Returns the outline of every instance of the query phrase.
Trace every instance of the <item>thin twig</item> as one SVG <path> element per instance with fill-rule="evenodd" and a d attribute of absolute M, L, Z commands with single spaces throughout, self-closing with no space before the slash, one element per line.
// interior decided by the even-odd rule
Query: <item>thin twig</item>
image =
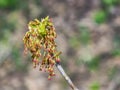
<path fill-rule="evenodd" d="M 76 87 L 73 83 L 69 77 L 65 72 L 60 63 L 56 63 L 56 66 L 58 70 L 67 82 L 73 90 L 80 90 L 77 88 Z"/>

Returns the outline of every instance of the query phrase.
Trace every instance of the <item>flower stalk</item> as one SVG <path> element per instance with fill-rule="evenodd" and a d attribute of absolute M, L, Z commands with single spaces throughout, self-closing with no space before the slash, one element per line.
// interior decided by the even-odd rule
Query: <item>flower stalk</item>
<path fill-rule="evenodd" d="M 56 63 L 56 66 L 58 70 L 67 82 L 73 90 L 80 90 L 77 88 L 76 87 L 73 83 L 69 77 L 65 72 L 60 63 Z"/>

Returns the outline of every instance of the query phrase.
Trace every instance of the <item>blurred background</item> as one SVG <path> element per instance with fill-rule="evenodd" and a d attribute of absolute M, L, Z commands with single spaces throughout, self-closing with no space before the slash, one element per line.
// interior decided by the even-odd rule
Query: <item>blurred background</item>
<path fill-rule="evenodd" d="M 70 77 L 75 85 L 81 90 L 120 90 L 120 0 L 0 0 L 0 90 L 71 90 L 71 89 L 59 72 L 55 68 L 56 76 L 49 81 L 47 78 L 48 74 L 44 72 L 39 72 L 38 69 L 33 69 L 31 62 L 30 52 L 28 55 L 24 56 L 23 52 L 24 50 L 23 40 L 22 39 L 26 31 L 28 30 L 27 25 L 29 21 L 36 18 L 40 19 L 45 17 L 49 15 L 53 20 L 57 33 L 57 37 L 56 41 L 58 46 L 58 50 L 62 51 L 61 59 L 61 63 L 66 72 Z"/>

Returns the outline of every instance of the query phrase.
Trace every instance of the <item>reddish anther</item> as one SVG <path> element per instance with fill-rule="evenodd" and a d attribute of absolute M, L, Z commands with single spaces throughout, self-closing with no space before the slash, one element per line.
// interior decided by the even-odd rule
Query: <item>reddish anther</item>
<path fill-rule="evenodd" d="M 48 80 L 51 80 L 51 76 L 48 76 Z"/>
<path fill-rule="evenodd" d="M 56 62 L 59 63 L 60 63 L 60 59 L 56 59 Z"/>

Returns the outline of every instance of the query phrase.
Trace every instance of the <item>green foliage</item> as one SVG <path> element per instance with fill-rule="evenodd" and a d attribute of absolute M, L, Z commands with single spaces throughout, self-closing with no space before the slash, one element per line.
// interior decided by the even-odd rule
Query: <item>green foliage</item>
<path fill-rule="evenodd" d="M 85 64 L 87 68 L 91 71 L 95 71 L 99 69 L 100 60 L 100 56 L 97 56 L 93 57 L 90 52 L 83 52 L 86 54 L 82 56 L 83 55 L 80 56 L 78 60 L 76 60 L 77 65 L 79 65 L 83 63 Z"/>
<path fill-rule="evenodd" d="M 113 40 L 114 45 L 116 48 L 120 48 L 120 37 L 119 33 L 115 32 L 117 33 L 115 34 L 113 39 L 114 41 Z"/>
<path fill-rule="evenodd" d="M 15 8 L 18 4 L 18 0 L 0 0 L 0 8 Z"/>
<path fill-rule="evenodd" d="M 99 11 L 97 11 L 94 16 L 93 18 L 96 23 L 101 24 L 105 22 L 107 18 L 107 13 L 105 11 L 101 10 Z"/>
<path fill-rule="evenodd" d="M 15 22 L 10 22 L 8 21 L 4 18 L 0 18 L 1 19 L 0 24 L 0 30 L 1 28 L 0 33 L 0 40 L 3 40 L 8 38 L 8 36 L 7 35 L 11 33 L 15 30 Z"/>
<path fill-rule="evenodd" d="M 114 47 L 111 53 L 113 56 L 120 56 L 120 49 L 119 51 L 120 47 L 120 37 L 119 33 L 116 33 L 114 36 L 113 41 Z"/>
<path fill-rule="evenodd" d="M 100 57 L 94 57 L 93 59 L 88 62 L 86 62 L 87 65 L 90 70 L 97 70 L 99 66 L 100 61 Z"/>
<path fill-rule="evenodd" d="M 75 59 L 75 65 L 78 66 L 82 65 L 84 62 L 80 59 L 77 57 Z"/>
<path fill-rule="evenodd" d="M 14 48 L 12 50 L 12 59 L 14 63 L 17 70 L 25 70 L 24 66 L 25 68 L 25 66 L 22 62 L 20 57 L 20 55 L 21 57 L 20 52 L 17 51 L 20 51 L 18 47 L 14 46 Z"/>
<path fill-rule="evenodd" d="M 81 43 L 85 45 L 89 43 L 90 41 L 90 33 L 87 27 L 81 26 L 80 29 L 80 33 L 79 38 Z"/>
<path fill-rule="evenodd" d="M 103 9 L 96 12 L 93 18 L 94 20 L 97 24 L 101 24 L 105 22 L 107 20 L 107 16 L 109 16 L 112 6 L 113 7 L 118 4 L 120 4 L 120 0 L 101 0 L 102 6 L 103 4 Z"/>
<path fill-rule="evenodd" d="M 107 5 L 108 6 L 113 6 L 120 3 L 120 0 L 102 0 L 103 4 Z"/>
<path fill-rule="evenodd" d="M 85 45 L 89 44 L 90 40 L 90 33 L 87 27 L 83 26 L 80 26 L 80 30 L 79 31 L 76 35 L 76 36 L 70 38 L 69 41 L 70 45 L 73 47 L 79 47 L 81 45 Z"/>
<path fill-rule="evenodd" d="M 78 47 L 80 45 L 80 41 L 79 41 L 78 37 L 71 37 L 69 40 L 70 45 L 73 47 Z"/>
<path fill-rule="evenodd" d="M 90 90 L 100 90 L 100 84 L 97 82 L 93 82 L 90 86 Z"/>
<path fill-rule="evenodd" d="M 8 2 L 7 4 L 6 0 L 0 0 L 0 7 L 4 7 L 7 6 Z"/>
<path fill-rule="evenodd" d="M 118 49 L 113 49 L 111 53 L 112 55 L 116 57 L 116 56 L 120 56 L 120 50 Z"/>
<path fill-rule="evenodd" d="M 118 71 L 119 71 L 116 66 L 113 67 L 108 70 L 108 75 L 110 80 L 112 80 L 115 76 L 117 72 Z"/>

